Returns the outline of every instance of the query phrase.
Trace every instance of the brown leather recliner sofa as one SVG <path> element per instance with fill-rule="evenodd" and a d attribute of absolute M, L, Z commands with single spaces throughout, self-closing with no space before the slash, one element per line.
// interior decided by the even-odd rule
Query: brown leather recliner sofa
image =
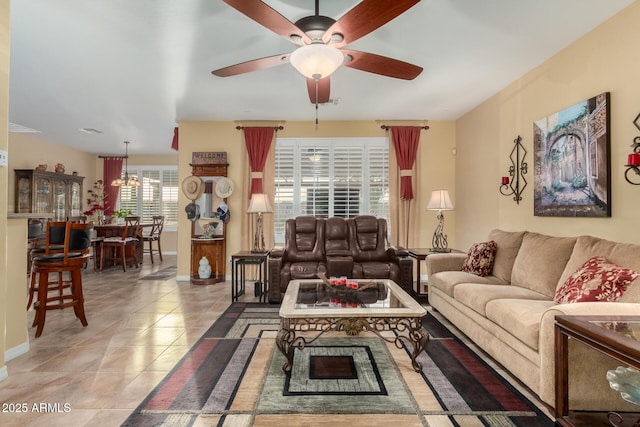
<path fill-rule="evenodd" d="M 391 279 L 408 292 L 412 289 L 412 260 L 408 255 L 406 248 L 387 246 L 387 220 L 367 215 L 363 215 L 347 219 L 336 217 L 326 219 L 309 216 L 301 216 L 294 219 L 288 219 L 285 224 L 285 247 L 275 247 L 270 252 L 268 261 L 269 267 L 269 300 L 272 304 L 281 302 L 290 280 L 316 278 L 318 273 L 323 273 L 327 276 L 346 276 L 350 278 L 368 278 Z"/>

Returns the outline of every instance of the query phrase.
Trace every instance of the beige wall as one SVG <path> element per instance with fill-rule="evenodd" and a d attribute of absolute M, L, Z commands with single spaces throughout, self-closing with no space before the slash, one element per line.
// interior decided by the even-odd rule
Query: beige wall
<path fill-rule="evenodd" d="M 9 240 L 7 215 L 8 211 L 7 192 L 9 167 L 0 167 L 0 189 L 4 189 L 1 194 L 0 201 L 0 241 L 5 242 L 0 247 L 0 265 L 5 267 L 0 269 L 0 331 L 2 331 L 0 342 L 0 381 L 6 378 L 7 374 L 5 363 L 5 352 L 7 348 L 6 336 L 6 326 L 11 325 L 14 320 L 8 317 L 8 307 L 13 303 L 7 300 L 8 272 L 8 262 L 7 253 Z M 10 42 L 9 19 L 9 0 L 0 0 L 0 150 L 8 152 L 8 111 L 9 89 L 9 58 Z"/>
<path fill-rule="evenodd" d="M 15 183 L 14 169 L 32 169 L 41 164 L 48 164 L 47 171 L 54 171 L 56 163 L 62 163 L 65 167 L 65 173 L 70 174 L 76 170 L 80 176 L 85 176 L 83 184 L 83 207 L 86 203 L 86 193 L 96 178 L 96 155 L 90 154 L 41 139 L 40 134 L 19 134 L 9 133 L 9 178 L 8 199 L 10 211 L 14 211 Z"/>
<path fill-rule="evenodd" d="M 626 9 L 512 84 L 457 121 L 457 143 L 456 184 L 458 197 L 456 239 L 460 247 L 467 247 L 474 242 L 485 240 L 489 230 L 496 227 L 509 230 L 530 230 L 548 234 L 568 236 L 588 234 L 624 242 L 638 242 L 640 237 L 637 219 L 640 208 L 640 186 L 629 185 L 624 178 L 624 168 L 633 138 L 640 133 L 631 123 L 640 111 L 640 81 L 637 76 L 640 65 L 640 58 L 637 53 L 637 42 L 640 38 L 640 2 L 636 2 Z M 608 218 L 579 218 L 537 217 L 533 215 L 533 183 L 534 179 L 533 138 L 533 121 L 606 91 L 611 92 L 611 166 L 612 216 Z M 500 177 L 506 175 L 510 162 L 508 157 L 517 135 L 521 135 L 528 154 L 529 173 L 525 176 L 529 184 L 523 194 L 523 200 L 518 206 L 511 198 L 499 194 Z"/>
<path fill-rule="evenodd" d="M 191 153 L 195 151 L 226 151 L 229 165 L 228 175 L 235 184 L 235 192 L 228 200 L 232 218 L 226 229 L 227 242 L 226 249 L 228 256 L 243 249 L 240 240 L 241 226 L 240 215 L 247 215 L 241 211 L 241 194 L 243 182 L 242 162 L 246 152 L 241 131 L 236 130 L 237 122 L 182 121 L 180 125 L 179 176 L 180 182 L 191 174 Z M 455 146 L 455 126 L 453 122 L 429 122 L 430 129 L 421 133 L 419 168 L 421 168 L 421 192 L 430 195 L 431 190 L 437 188 L 449 188 L 455 204 L 454 177 L 455 158 L 450 152 Z M 321 121 L 317 130 L 314 122 L 283 122 L 284 130 L 278 132 L 277 137 L 346 137 L 387 136 L 386 132 L 380 128 L 381 123 L 374 121 L 360 121 L 326 122 Z M 189 201 L 181 192 L 179 202 L 180 207 L 178 246 L 178 277 L 188 280 L 190 264 L 190 223 L 181 210 Z M 428 196 L 424 196 L 419 209 L 420 237 L 420 247 L 431 247 L 431 236 L 436 224 L 435 213 L 425 211 Z M 455 212 L 449 212 L 447 216 L 446 230 L 451 230 L 449 246 L 454 246 Z M 254 123 L 248 122 L 242 124 L 248 126 L 255 125 L 274 126 L 279 123 Z M 231 274 L 227 263 L 227 277 Z M 310 114 L 314 113 L 310 105 Z"/>
<path fill-rule="evenodd" d="M 9 211 L 14 212 L 15 182 L 13 169 L 30 169 L 40 164 L 48 164 L 48 170 L 53 171 L 56 163 L 64 163 L 66 173 L 77 171 L 79 175 L 85 177 L 83 184 L 83 209 L 86 209 L 87 192 L 96 180 L 103 177 L 103 161 L 98 156 L 40 139 L 40 135 L 18 134 L 9 133 L 9 180 L 8 195 Z M 177 164 L 177 155 L 129 155 L 129 165 L 142 166 L 161 166 Z M 169 228 L 163 231 L 162 242 L 163 253 L 175 253 L 177 249 L 177 230 Z"/>

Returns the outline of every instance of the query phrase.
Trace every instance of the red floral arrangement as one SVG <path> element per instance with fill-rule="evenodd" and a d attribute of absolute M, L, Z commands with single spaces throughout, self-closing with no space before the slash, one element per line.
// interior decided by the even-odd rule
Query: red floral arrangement
<path fill-rule="evenodd" d="M 103 180 L 98 180 L 94 182 L 94 183 L 92 188 L 87 191 L 88 195 L 87 202 L 87 206 L 90 208 L 82 213 L 85 215 L 90 216 L 97 213 L 98 216 L 103 215 L 108 206 L 107 200 L 108 196 L 104 191 L 104 185 Z"/>

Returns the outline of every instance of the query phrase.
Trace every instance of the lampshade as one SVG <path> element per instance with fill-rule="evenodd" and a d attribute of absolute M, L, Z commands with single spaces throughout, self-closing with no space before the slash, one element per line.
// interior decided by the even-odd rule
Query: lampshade
<path fill-rule="evenodd" d="M 453 210 L 454 208 L 449 195 L 448 190 L 439 189 L 441 190 L 432 190 L 431 198 L 427 206 L 427 210 L 434 210 L 438 211 L 447 210 Z"/>
<path fill-rule="evenodd" d="M 268 199 L 267 194 L 261 193 L 254 193 L 251 198 L 250 204 L 248 208 L 247 213 L 258 213 L 273 212 L 273 210 Z"/>
<path fill-rule="evenodd" d="M 300 73 L 309 78 L 319 80 L 332 74 L 344 61 L 344 54 L 335 47 L 321 43 L 313 43 L 299 48 L 292 52 L 290 56 L 290 62 Z"/>

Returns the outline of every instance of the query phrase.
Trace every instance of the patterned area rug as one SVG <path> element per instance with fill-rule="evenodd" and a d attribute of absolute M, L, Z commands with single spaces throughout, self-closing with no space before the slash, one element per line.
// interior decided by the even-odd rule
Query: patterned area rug
<path fill-rule="evenodd" d="M 124 426 L 189 426 L 193 425 L 258 426 L 335 425 L 348 422 L 351 426 L 386 426 L 393 424 L 409 426 L 553 426 L 553 422 L 429 314 L 423 322 L 431 337 L 426 351 L 417 358 L 425 368 L 418 374 L 412 369 L 408 351 L 368 334 L 348 338 L 343 333 L 328 333 L 302 350 L 295 349 L 293 368 L 288 376 L 283 371 L 284 357 L 275 346 L 275 339 L 279 326 L 278 307 L 266 304 L 235 303 L 223 314 L 158 386 L 125 421 Z"/>

